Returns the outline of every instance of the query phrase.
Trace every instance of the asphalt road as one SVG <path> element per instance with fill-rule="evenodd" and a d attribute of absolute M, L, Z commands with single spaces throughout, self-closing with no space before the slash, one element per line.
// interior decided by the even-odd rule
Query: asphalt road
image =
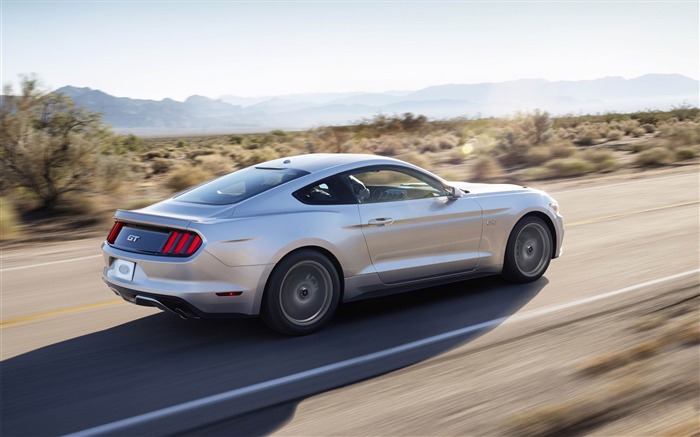
<path fill-rule="evenodd" d="M 1 338 L 2 378 L 0 429 L 2 435 L 59 435 L 80 432 L 135 417 L 144 419 L 135 427 L 102 428 L 116 434 L 147 434 L 180 433 L 259 435 L 278 430 L 293 417 L 294 430 L 303 433 L 304 416 L 294 415 L 299 401 L 321 392 L 370 379 L 492 337 L 505 328 L 499 324 L 509 318 L 683 272 L 699 268 L 699 182 L 697 167 L 679 172 L 614 177 L 596 181 L 570 181 L 545 187 L 559 200 L 567 225 L 563 257 L 553 261 L 544 279 L 526 286 L 515 286 L 492 277 L 342 306 L 330 327 L 315 335 L 301 338 L 283 338 L 267 330 L 257 319 L 222 321 L 183 321 L 155 310 L 119 302 L 100 280 L 99 239 L 11 248 L 2 252 Z M 152 421 L 143 414 L 166 410 L 174 413 Z M 433 336 L 437 341 L 421 342 Z M 697 282 L 697 273 L 689 278 Z"/>

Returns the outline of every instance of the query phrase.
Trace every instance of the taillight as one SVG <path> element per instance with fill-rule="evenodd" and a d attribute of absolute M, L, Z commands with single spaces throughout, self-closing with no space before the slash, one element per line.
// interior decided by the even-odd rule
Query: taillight
<path fill-rule="evenodd" d="M 171 232 L 161 252 L 163 255 L 170 255 L 189 256 L 196 252 L 202 244 L 202 240 L 200 236 L 192 232 L 184 231 L 171 231 Z"/>
<path fill-rule="evenodd" d="M 124 225 L 124 223 L 122 222 L 116 221 L 113 226 L 109 234 L 108 233 L 107 242 L 110 244 L 114 244 L 115 241 L 120 232 Z"/>

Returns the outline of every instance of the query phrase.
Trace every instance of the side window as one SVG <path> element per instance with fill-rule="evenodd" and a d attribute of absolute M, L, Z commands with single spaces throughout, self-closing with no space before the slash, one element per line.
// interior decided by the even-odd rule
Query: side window
<path fill-rule="evenodd" d="M 354 197 L 350 195 L 346 186 L 335 177 L 318 182 L 303 188 L 293 193 L 294 197 L 304 203 L 313 205 L 336 204 L 347 204 L 356 203 Z"/>
<path fill-rule="evenodd" d="M 359 203 L 372 203 L 408 200 L 446 196 L 447 193 L 440 183 L 420 173 L 407 170 L 381 168 L 352 174 L 347 177 L 348 183 Z"/>

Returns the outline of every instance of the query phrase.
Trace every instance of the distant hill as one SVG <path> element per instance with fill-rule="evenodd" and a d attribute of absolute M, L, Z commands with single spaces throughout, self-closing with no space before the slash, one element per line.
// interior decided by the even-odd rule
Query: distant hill
<path fill-rule="evenodd" d="M 339 93 L 299 94 L 283 96 L 253 97 L 223 96 L 217 99 L 200 96 L 191 96 L 183 102 L 167 99 L 158 101 L 115 97 L 98 90 L 68 86 L 56 90 L 68 95 L 78 104 L 103 114 L 103 119 L 117 131 L 141 134 L 210 133 L 257 131 L 279 128 L 284 129 L 299 129 L 323 125 L 352 123 L 379 113 L 389 114 L 411 112 L 434 118 L 489 116 L 508 115 L 520 110 L 543 109 L 553 114 L 578 113 L 591 113 L 611 111 L 622 112 L 649 109 L 665 109 L 684 103 L 699 107 L 699 81 L 684 76 L 672 74 L 650 74 L 632 79 L 613 77 L 580 81 L 550 81 L 539 79 L 526 79 L 495 83 L 437 85 L 414 91 L 390 91 L 383 93 Z"/>

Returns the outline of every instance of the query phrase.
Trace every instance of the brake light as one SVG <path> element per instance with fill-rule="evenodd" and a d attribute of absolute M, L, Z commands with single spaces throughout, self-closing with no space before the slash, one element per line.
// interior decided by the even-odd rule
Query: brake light
<path fill-rule="evenodd" d="M 172 231 L 166 242 L 161 252 L 163 255 L 181 255 L 189 256 L 196 252 L 202 244 L 202 240 L 200 236 L 192 232 L 184 231 Z"/>
<path fill-rule="evenodd" d="M 120 232 L 124 225 L 124 223 L 122 222 L 116 221 L 113 226 L 109 234 L 108 233 L 107 242 L 110 244 L 114 244 L 115 241 Z"/>

